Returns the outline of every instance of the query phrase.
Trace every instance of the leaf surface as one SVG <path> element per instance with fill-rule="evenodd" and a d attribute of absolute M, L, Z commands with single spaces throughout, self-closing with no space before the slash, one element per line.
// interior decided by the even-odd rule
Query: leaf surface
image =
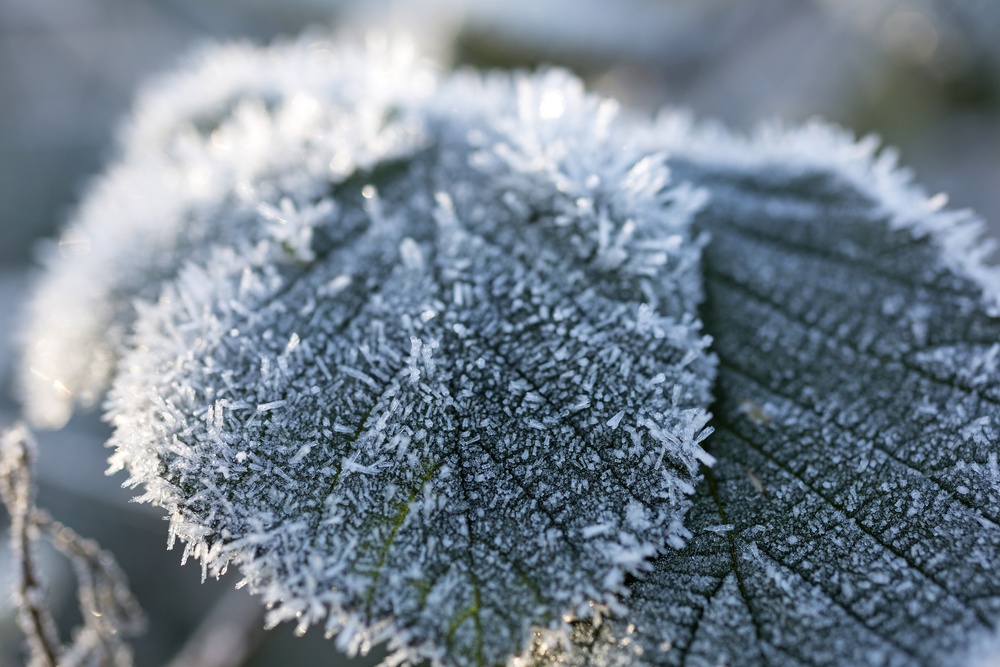
<path fill-rule="evenodd" d="M 995 625 L 1000 607 L 1000 470 L 997 465 L 1000 406 L 1000 323 L 995 316 L 996 292 L 971 243 L 979 230 L 968 214 L 939 212 L 893 168 L 891 157 L 873 160 L 870 148 L 816 127 L 747 141 L 717 137 L 680 139 L 671 163 L 676 177 L 709 189 L 712 197 L 695 224 L 712 235 L 703 258 L 707 297 L 702 313 L 720 363 L 710 450 L 719 461 L 706 475 L 687 521 L 695 535 L 684 549 L 657 557 L 652 573 L 633 582 L 628 615 L 595 631 L 584 623 L 576 631 L 577 650 L 563 650 L 540 638 L 533 659 L 540 664 L 789 665 L 958 665 L 965 650 Z"/>
<path fill-rule="evenodd" d="M 687 188 L 671 189 L 662 157 L 648 156 L 628 124 L 613 120 L 613 110 L 565 74 L 553 72 L 532 77 L 456 77 L 420 110 L 427 133 L 424 148 L 322 188 L 336 213 L 314 220 L 303 262 L 282 261 L 288 236 L 265 234 L 211 250 L 207 260 L 195 257 L 164 285 L 156 302 L 140 304 L 135 336 L 112 390 L 114 468 L 128 468 L 131 485 L 145 485 L 145 499 L 169 509 L 172 534 L 214 574 L 234 563 L 271 609 L 271 622 L 295 621 L 300 631 L 320 622 L 352 653 L 387 640 L 400 658 L 463 665 L 498 664 L 525 644 L 532 624 L 558 626 L 564 613 L 588 614 L 593 603 L 614 607 L 623 578 L 646 567 L 646 558 L 687 540 L 683 516 L 707 455 L 702 449 L 714 365 L 697 318 L 699 244 L 690 234 L 690 213 L 700 199 Z"/>

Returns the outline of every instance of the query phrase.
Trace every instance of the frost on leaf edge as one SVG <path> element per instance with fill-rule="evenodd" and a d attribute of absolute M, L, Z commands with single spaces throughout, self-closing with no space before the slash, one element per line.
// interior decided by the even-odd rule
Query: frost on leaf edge
<path fill-rule="evenodd" d="M 245 41 L 200 46 L 179 60 L 179 65 L 142 85 L 130 113 L 117 129 L 113 158 L 107 167 L 92 179 L 56 242 L 47 240 L 38 247 L 44 271 L 37 276 L 22 335 L 25 342 L 18 379 L 28 419 L 37 427 L 61 428 L 77 408 L 93 408 L 105 394 L 135 314 L 120 292 L 133 297 L 150 282 L 145 271 L 163 272 L 165 259 L 176 253 L 180 229 L 223 189 L 240 200 L 241 183 L 234 180 L 249 174 L 255 179 L 288 166 L 280 159 L 269 161 L 258 155 L 209 156 L 203 145 L 192 151 L 186 136 L 206 121 L 232 120 L 233 104 L 278 102 L 289 108 L 304 90 L 304 112 L 316 98 L 353 110 L 359 103 L 376 104 L 424 101 L 439 79 L 439 67 L 415 53 L 408 44 L 382 41 L 363 49 L 350 42 L 339 44 L 319 32 L 259 48 Z M 345 178 L 355 169 L 369 169 L 376 160 L 415 152 L 423 139 L 419 131 L 398 132 L 366 150 L 357 151 L 356 141 L 342 150 L 351 154 L 348 166 L 339 165 L 334 176 Z M 272 122 L 261 141 L 271 144 L 287 143 L 287 123 Z M 127 246 L 141 243 L 147 251 L 131 253 Z M 359 85 L 360 80 L 376 88 L 373 94 Z M 129 252 L 124 268 L 114 262 Z"/>
<path fill-rule="evenodd" d="M 812 119 L 801 125 L 790 126 L 777 120 L 762 122 L 750 133 L 741 133 L 715 121 L 697 121 L 690 113 L 667 108 L 660 112 L 645 140 L 649 147 L 667 151 L 670 156 L 715 166 L 749 169 L 772 165 L 787 169 L 830 171 L 842 177 L 879 207 L 893 229 L 905 229 L 918 238 L 931 237 L 937 245 L 947 266 L 982 287 L 989 315 L 1000 315 L 1000 265 L 992 266 L 989 258 L 1000 245 L 988 231 L 986 223 L 973 209 L 949 209 L 947 193 L 929 194 L 915 181 L 913 169 L 900 165 L 900 154 L 896 148 L 884 145 L 876 134 L 859 137 L 842 126 L 820 119 Z"/>

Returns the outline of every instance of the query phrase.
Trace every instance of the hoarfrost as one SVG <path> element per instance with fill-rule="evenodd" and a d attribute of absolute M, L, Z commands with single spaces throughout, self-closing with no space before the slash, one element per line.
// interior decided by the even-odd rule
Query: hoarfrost
<path fill-rule="evenodd" d="M 172 150 L 229 150 L 257 142 L 261 129 L 295 138 L 261 148 L 261 155 L 291 146 L 279 165 L 262 156 L 259 168 L 229 161 L 203 204 L 170 208 L 163 243 L 124 260 L 138 245 L 105 246 L 104 264 L 117 272 L 101 299 L 123 292 L 144 297 L 107 406 L 114 424 L 112 470 L 128 469 L 128 485 L 145 487 L 143 499 L 169 509 L 171 535 L 213 575 L 234 564 L 271 609 L 268 622 L 294 621 L 299 633 L 318 623 L 348 652 L 388 641 L 397 658 L 455 664 L 496 664 L 527 644 L 533 624 L 559 634 L 563 615 L 590 617 L 596 605 L 622 611 L 614 593 L 654 555 L 690 539 L 682 519 L 708 454 L 703 450 L 714 365 L 695 310 L 701 295 L 698 260 L 703 242 L 691 235 L 690 220 L 704 198 L 690 187 L 672 187 L 664 156 L 647 151 L 636 123 L 618 121 L 614 104 L 585 93 L 577 80 L 559 70 L 533 75 L 459 75 L 426 85 L 423 68 L 391 74 L 403 81 L 368 99 L 355 89 L 377 65 L 355 55 L 323 60 L 331 72 L 290 90 L 279 74 L 300 61 L 304 43 L 263 51 L 221 51 L 193 77 L 180 76 L 167 90 L 188 94 L 224 71 L 243 71 L 264 58 L 277 94 L 247 74 L 248 101 L 213 92 L 211 133 L 199 135 L 189 119 L 206 115 L 164 94 L 135 122 L 132 141 L 160 142 L 181 171 L 193 164 Z M 316 140 L 316 128 L 333 129 L 346 118 L 355 126 L 378 119 L 360 143 L 340 135 Z M 157 287 L 131 291 L 135 267 L 157 255 Z M 62 276 L 93 270 L 92 259 L 57 268 Z M 387 128 L 401 123 L 419 135 L 399 137 Z M 297 119 L 288 129 L 279 121 L 287 112 Z M 126 151 L 120 170 L 137 158 Z"/>
<path fill-rule="evenodd" d="M 650 145 L 670 147 L 672 173 L 712 193 L 694 226 L 713 235 L 703 256 L 706 299 L 702 314 L 720 362 L 710 452 L 719 462 L 708 471 L 685 523 L 694 535 L 682 551 L 664 553 L 631 587 L 630 613 L 577 637 L 575 648 L 546 649 L 518 659 L 526 664 L 617 664 L 642 647 L 641 663 L 662 664 L 954 665 L 977 638 L 992 633 L 1000 613 L 1000 492 L 997 466 L 1000 384 L 994 344 L 1000 339 L 996 271 L 980 263 L 978 222 L 968 213 L 941 210 L 868 142 L 857 143 L 840 132 L 818 124 L 795 130 L 766 129 L 752 139 L 739 139 L 717 129 L 699 129 L 676 117 L 665 117 Z"/>
<path fill-rule="evenodd" d="M 338 236 L 354 234 L 350 221 L 336 214 L 332 188 L 395 157 L 411 155 L 425 142 L 423 124 L 414 112 L 415 101 L 425 98 L 433 88 L 437 72 L 402 46 L 362 52 L 312 37 L 262 50 L 242 44 L 212 47 L 193 56 L 188 67 L 152 83 L 138 98 L 133 119 L 122 129 L 118 160 L 93 185 L 61 238 L 67 242 L 44 249 L 46 270 L 31 304 L 22 375 L 27 414 L 36 425 L 59 426 L 67 420 L 75 404 L 93 405 L 103 396 L 135 316 L 134 299 L 155 300 L 162 281 L 173 278 L 184 260 L 206 260 L 213 245 L 270 237 L 281 242 L 274 252 L 286 262 L 309 263 L 314 249 L 340 239 L 314 238 L 316 225 Z"/>

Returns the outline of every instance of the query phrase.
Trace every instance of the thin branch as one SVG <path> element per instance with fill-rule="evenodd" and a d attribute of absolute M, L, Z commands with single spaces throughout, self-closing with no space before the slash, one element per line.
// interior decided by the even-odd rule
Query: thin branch
<path fill-rule="evenodd" d="M 123 638 L 137 634 L 144 629 L 145 621 L 140 607 L 128 588 L 126 578 L 110 552 L 101 549 L 96 542 L 82 537 L 70 528 L 53 519 L 46 511 L 37 508 L 34 503 L 33 468 L 37 446 L 30 432 L 22 425 L 17 425 L 0 438 L 0 495 L 11 517 L 12 547 L 19 574 L 16 594 L 20 625 L 28 640 L 31 667 L 68 667 L 85 664 L 112 667 L 130 667 L 133 654 Z M 46 536 L 58 550 L 64 554 L 73 566 L 78 583 L 78 598 L 84 625 L 75 631 L 73 643 L 67 648 L 60 643 L 32 545 L 40 534 Z"/>
<path fill-rule="evenodd" d="M 18 622 L 28 641 L 31 665 L 41 667 L 57 667 L 63 651 L 53 618 L 48 608 L 46 587 L 40 575 L 32 541 L 37 534 L 37 528 L 32 519 L 34 504 L 32 481 L 32 469 L 35 457 L 35 446 L 30 434 L 23 425 L 18 425 L 2 435 L 0 442 L 0 496 L 11 518 L 11 546 L 18 576 L 15 586 L 15 601 L 18 608 Z"/>

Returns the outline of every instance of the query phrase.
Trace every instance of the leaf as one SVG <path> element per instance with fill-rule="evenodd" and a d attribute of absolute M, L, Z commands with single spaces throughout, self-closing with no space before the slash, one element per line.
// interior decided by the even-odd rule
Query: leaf
<path fill-rule="evenodd" d="M 699 244 L 690 234 L 689 220 L 701 197 L 687 188 L 671 188 L 663 160 L 640 147 L 637 127 L 614 119 L 614 109 L 562 72 L 528 77 L 461 75 L 442 83 L 434 96 L 401 110 L 426 128 L 421 149 L 336 181 L 316 171 L 278 182 L 281 206 L 257 205 L 259 231 L 198 253 L 160 287 L 158 300 L 139 304 L 133 340 L 122 360 L 109 403 L 114 427 L 112 469 L 128 468 L 130 485 L 144 485 L 144 499 L 169 509 L 172 535 L 214 575 L 235 563 L 271 610 L 270 623 L 295 620 L 299 633 L 319 622 L 351 653 L 387 640 L 399 660 L 429 659 L 434 664 L 497 664 L 525 645 L 532 625 L 558 627 L 564 614 L 587 615 L 595 604 L 617 608 L 614 592 L 654 554 L 681 546 L 689 535 L 681 522 L 702 463 L 712 462 L 702 449 L 714 364 L 696 316 Z M 309 235 L 288 262 L 288 228 L 263 222 L 294 219 L 321 205 L 336 213 L 308 218 Z M 236 214 L 217 223 L 254 229 Z"/>
<path fill-rule="evenodd" d="M 954 665 L 1000 618 L 1000 469 L 997 464 L 1000 387 L 996 278 L 978 259 L 990 246 L 976 242 L 979 226 L 967 213 L 940 212 L 895 169 L 892 154 L 873 159 L 871 142 L 859 144 L 819 125 L 790 132 L 769 131 L 750 141 L 687 129 L 671 135 L 674 174 L 711 191 L 710 202 L 696 219 L 696 227 L 713 235 L 703 258 L 707 297 L 702 313 L 720 363 L 710 451 L 719 461 L 706 475 L 686 522 L 695 535 L 683 549 L 658 556 L 651 573 L 633 582 L 628 615 L 596 629 L 581 623 L 573 650 L 541 637 L 525 661 L 537 664 L 794 665 Z"/>

